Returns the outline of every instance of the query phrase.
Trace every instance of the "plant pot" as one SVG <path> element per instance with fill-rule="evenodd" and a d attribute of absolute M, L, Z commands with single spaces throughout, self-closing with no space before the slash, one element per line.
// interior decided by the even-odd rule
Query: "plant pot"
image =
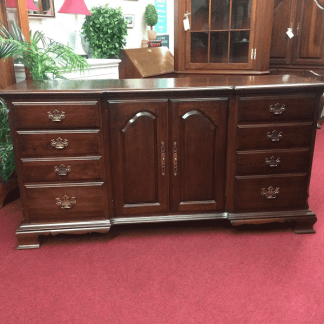
<path fill-rule="evenodd" d="M 157 36 L 157 31 L 155 30 L 148 30 L 147 33 L 148 39 L 151 40 L 155 40 Z"/>

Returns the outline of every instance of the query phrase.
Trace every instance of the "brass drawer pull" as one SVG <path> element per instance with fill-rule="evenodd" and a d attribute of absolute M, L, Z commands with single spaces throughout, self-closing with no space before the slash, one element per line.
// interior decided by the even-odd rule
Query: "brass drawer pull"
<path fill-rule="evenodd" d="M 281 162 L 281 158 L 279 157 L 271 156 L 270 158 L 266 158 L 265 160 L 265 164 L 267 165 L 271 168 L 277 167 Z"/>
<path fill-rule="evenodd" d="M 267 138 L 273 142 L 276 142 L 280 140 L 283 136 L 282 132 L 279 132 L 275 130 L 271 131 L 273 132 L 267 132 Z"/>
<path fill-rule="evenodd" d="M 165 145 L 163 141 L 162 140 L 161 147 L 161 162 L 162 176 L 166 175 L 165 174 Z"/>
<path fill-rule="evenodd" d="M 174 174 L 176 177 L 177 173 L 177 144 L 178 143 L 174 142 L 173 149 L 173 160 Z"/>
<path fill-rule="evenodd" d="M 66 176 L 70 171 L 71 173 L 71 168 L 70 166 L 64 167 L 66 166 L 62 164 L 58 167 L 59 166 L 54 166 L 54 171 L 60 176 Z"/>
<path fill-rule="evenodd" d="M 55 139 L 57 140 L 52 139 L 51 141 L 51 145 L 57 149 L 64 149 L 67 145 L 68 147 L 68 140 L 66 139 L 63 140 L 63 139 L 59 137 L 59 138 Z"/>
<path fill-rule="evenodd" d="M 57 198 L 56 199 L 56 204 L 62 208 L 60 209 L 70 209 L 76 204 L 76 200 L 75 197 L 72 197 L 71 199 L 66 195 L 65 195 L 61 198 L 63 199 Z"/>
<path fill-rule="evenodd" d="M 60 112 L 56 109 L 52 112 L 48 112 L 47 115 L 48 113 L 48 118 L 54 122 L 59 122 L 63 120 L 64 118 L 65 120 L 65 113 L 64 111 Z"/>
<path fill-rule="evenodd" d="M 284 104 L 282 105 L 278 103 L 274 104 L 276 105 L 270 105 L 269 107 L 269 111 L 275 115 L 280 115 L 286 110 L 286 106 Z"/>
<path fill-rule="evenodd" d="M 261 195 L 265 197 L 267 199 L 275 199 L 280 192 L 280 188 L 278 187 L 274 188 L 271 186 L 266 189 L 267 188 L 262 188 L 261 191 Z"/>

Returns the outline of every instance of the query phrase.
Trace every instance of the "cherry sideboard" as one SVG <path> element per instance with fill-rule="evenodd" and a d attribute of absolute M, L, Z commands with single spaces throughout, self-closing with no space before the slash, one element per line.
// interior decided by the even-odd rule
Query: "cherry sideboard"
<path fill-rule="evenodd" d="M 315 215 L 308 207 L 309 187 L 320 97 L 324 90 L 324 83 L 289 75 L 271 75 L 267 76 L 224 76 L 154 79 L 103 80 L 22 82 L 0 91 L 0 96 L 8 106 L 9 110 L 17 172 L 23 209 L 23 220 L 16 232 L 19 249 L 39 248 L 39 236 L 62 233 L 108 232 L 112 225 L 135 223 L 225 219 L 235 225 L 290 221 L 296 233 L 314 233 Z"/>

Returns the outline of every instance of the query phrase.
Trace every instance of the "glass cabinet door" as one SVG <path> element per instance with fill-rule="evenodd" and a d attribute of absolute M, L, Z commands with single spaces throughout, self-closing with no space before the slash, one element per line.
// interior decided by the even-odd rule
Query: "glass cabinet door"
<path fill-rule="evenodd" d="M 191 26 L 187 33 L 187 56 L 187 68 L 222 68 L 222 66 L 227 69 L 250 68 L 251 58 L 251 46 L 252 6 L 253 0 L 187 0 L 187 12 L 190 12 L 190 20 Z"/>

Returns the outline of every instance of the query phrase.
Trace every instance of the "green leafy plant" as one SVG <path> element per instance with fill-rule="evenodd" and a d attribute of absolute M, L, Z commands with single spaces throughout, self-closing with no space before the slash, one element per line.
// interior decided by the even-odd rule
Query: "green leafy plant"
<path fill-rule="evenodd" d="M 16 58 L 30 70 L 31 77 L 35 80 L 41 80 L 63 78 L 63 73 L 71 72 L 75 70 L 84 71 L 89 66 L 85 59 L 74 53 L 72 49 L 69 47 L 54 41 L 44 36 L 43 32 L 37 31 L 30 34 L 30 42 L 27 41 L 21 30 L 16 24 L 12 24 L 12 35 L 0 20 L 0 59 L 5 58 L 6 59 L 10 57 Z"/>
<path fill-rule="evenodd" d="M 10 130 L 9 129 L 8 116 L 8 112 L 6 107 L 1 100 L 0 103 L 0 178 L 1 182 L 7 182 L 10 178 L 14 171 L 15 165 L 13 153 L 13 149 L 11 137 L 9 135 Z"/>
<path fill-rule="evenodd" d="M 144 21 L 146 25 L 150 26 L 151 30 L 153 29 L 153 25 L 154 26 L 157 24 L 158 20 L 158 14 L 156 9 L 154 5 L 152 4 L 148 4 L 145 9 L 144 16 Z"/>
<path fill-rule="evenodd" d="M 30 70 L 31 77 L 35 80 L 44 80 L 49 79 L 64 78 L 63 73 L 70 72 L 77 70 L 84 71 L 89 66 L 85 59 L 74 53 L 72 49 L 68 46 L 63 45 L 45 37 L 43 33 L 39 31 L 30 34 L 30 42 L 27 41 L 21 30 L 16 24 L 12 24 L 12 34 L 0 20 L 0 59 L 6 59 L 10 57 L 16 58 Z M 0 180 L 5 183 L 10 179 L 15 167 L 13 152 L 12 141 L 10 137 L 7 109 L 4 103 L 0 102 Z"/>
<path fill-rule="evenodd" d="M 122 14 L 121 8 L 111 8 L 107 5 L 97 7 L 93 7 L 90 11 L 92 15 L 91 16 L 87 16 L 83 24 L 82 29 L 86 41 L 88 41 L 94 57 L 99 58 L 109 58 L 118 57 L 121 50 L 126 44 L 127 27 L 127 23 L 123 17 Z"/>

